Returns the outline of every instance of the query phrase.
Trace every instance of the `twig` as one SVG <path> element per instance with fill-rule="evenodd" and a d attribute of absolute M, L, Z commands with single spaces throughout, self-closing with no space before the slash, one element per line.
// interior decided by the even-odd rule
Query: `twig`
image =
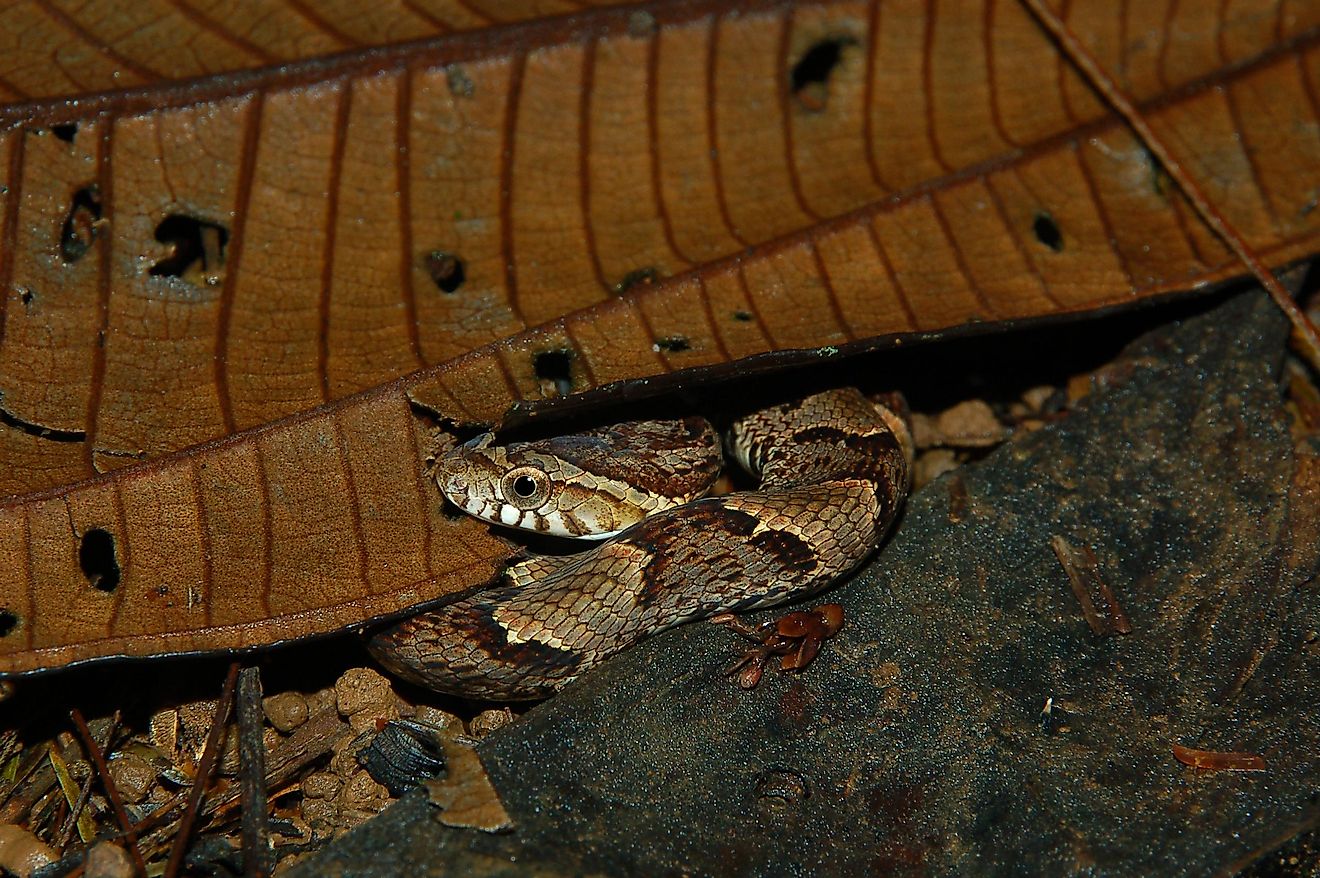
<path fill-rule="evenodd" d="M 1205 224 L 1220 237 L 1254 276 L 1292 323 L 1295 335 L 1312 367 L 1320 371 L 1320 332 L 1232 224 L 1211 202 L 1194 178 L 1172 154 L 1164 142 L 1153 130 L 1133 103 L 1070 29 L 1042 0 L 1020 0 L 1052 36 L 1089 83 L 1099 94 L 1127 123 L 1143 144 L 1180 188 Z"/>
<path fill-rule="evenodd" d="M 89 774 L 80 791 L 79 795 L 73 804 L 62 828 L 54 843 L 54 848 L 62 853 L 71 839 L 72 834 L 78 822 L 79 817 L 89 798 L 95 778 L 95 774 Z M 87 842 L 86 837 L 82 841 Z"/>
<path fill-rule="evenodd" d="M 118 791 L 109 772 L 102 752 L 93 737 L 80 711 L 75 708 L 70 711 L 70 716 L 96 769 L 113 810 L 123 832 L 138 875 L 143 878 L 147 875 L 146 864 L 137 842 L 137 832 L 129 818 Z"/>
<path fill-rule="evenodd" d="M 239 732 L 239 780 L 241 795 L 241 829 L 242 851 L 245 878 L 265 878 L 269 873 L 269 829 L 267 809 L 267 789 L 265 781 L 265 751 L 263 735 L 262 687 L 259 668 L 254 666 L 243 669 L 239 675 L 237 697 L 237 716 Z"/>
<path fill-rule="evenodd" d="M 239 665 L 235 662 L 230 664 L 223 690 L 212 717 L 212 723 L 190 791 L 186 810 L 181 820 L 164 872 L 164 878 L 177 878 L 194 824 L 197 817 L 208 780 L 218 758 L 221 741 L 233 700 Z"/>
<path fill-rule="evenodd" d="M 94 773 L 89 775 L 79 794 L 77 800 L 73 803 L 65 824 L 54 844 L 55 849 L 62 852 L 69 842 L 82 812 L 90 798 L 91 791 L 95 777 Z M 105 734 L 105 749 L 109 749 L 120 720 L 120 714 L 117 709 L 111 719 Z M 80 831 L 80 836 L 84 842 L 88 841 Z"/>

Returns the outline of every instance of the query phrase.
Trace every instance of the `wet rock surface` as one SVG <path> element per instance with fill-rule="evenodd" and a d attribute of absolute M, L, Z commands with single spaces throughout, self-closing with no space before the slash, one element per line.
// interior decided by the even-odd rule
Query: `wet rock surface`
<path fill-rule="evenodd" d="M 1187 875 L 1239 869 L 1283 842 L 1318 809 L 1314 781 L 1320 774 L 1320 586 L 1316 586 L 1318 464 L 1290 435 L 1277 378 L 1287 326 L 1262 296 L 1247 293 L 1132 344 L 1103 390 L 1056 424 L 1013 441 L 981 462 L 943 476 L 911 500 L 896 535 L 866 569 L 829 595 L 847 608 L 845 627 L 804 675 L 769 674 L 756 690 L 741 691 L 720 674 L 742 645 L 725 630 L 699 623 L 653 638 L 481 742 L 480 757 L 516 826 L 512 834 L 492 835 L 440 826 L 422 795 L 413 794 L 290 873 L 295 875 L 588 874 L 1056 874 Z M 1130 622 L 1131 634 L 1094 634 L 1050 542 L 1054 536 L 1093 551 L 1098 575 Z M 1263 755 L 1264 772 L 1198 771 L 1175 760 L 1173 746 Z"/>

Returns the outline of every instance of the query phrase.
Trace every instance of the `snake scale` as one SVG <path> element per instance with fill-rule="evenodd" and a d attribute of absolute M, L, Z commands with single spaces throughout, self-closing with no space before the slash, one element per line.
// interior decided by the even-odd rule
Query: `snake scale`
<path fill-rule="evenodd" d="M 854 568 L 874 550 L 893 521 L 908 490 L 913 445 L 902 417 L 847 387 L 758 411 L 733 422 L 727 441 L 738 463 L 761 480 L 756 490 L 693 500 L 708 490 L 720 470 L 719 438 L 705 419 L 639 422 L 546 441 L 496 446 L 488 433 L 438 459 L 434 474 L 442 493 L 463 510 L 492 522 L 561 535 L 604 539 L 587 552 L 565 556 L 536 556 L 509 567 L 502 584 L 443 607 L 408 618 L 372 636 L 369 646 L 379 660 L 399 676 L 433 689 L 473 697 L 508 700 L 545 697 L 601 661 L 646 636 L 682 622 L 716 613 L 764 607 L 819 590 Z"/>

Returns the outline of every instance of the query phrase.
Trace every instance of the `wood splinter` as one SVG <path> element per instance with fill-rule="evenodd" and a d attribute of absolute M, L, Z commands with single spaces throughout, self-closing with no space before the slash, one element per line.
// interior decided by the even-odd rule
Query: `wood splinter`
<path fill-rule="evenodd" d="M 1085 619 L 1094 634 L 1108 636 L 1131 633 L 1133 627 L 1113 592 L 1100 576 L 1098 559 L 1089 546 L 1074 547 L 1061 536 L 1055 535 L 1049 540 L 1053 550 L 1069 578 L 1072 589 L 1081 606 Z"/>
<path fill-rule="evenodd" d="M 1172 754 L 1180 762 L 1196 769 L 1246 771 L 1266 771 L 1266 763 L 1261 755 L 1244 752 L 1210 751 L 1184 747 L 1178 744 L 1172 744 Z"/>

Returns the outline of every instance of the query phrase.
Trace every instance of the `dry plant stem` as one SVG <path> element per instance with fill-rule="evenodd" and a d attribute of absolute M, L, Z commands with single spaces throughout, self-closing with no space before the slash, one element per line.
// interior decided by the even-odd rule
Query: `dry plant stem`
<path fill-rule="evenodd" d="M 265 779 L 265 751 L 262 733 L 262 687 L 259 667 L 243 668 L 238 679 L 237 702 L 236 711 L 239 729 L 239 778 L 241 794 L 241 829 L 242 851 L 245 878 L 265 878 L 269 873 L 269 830 L 267 818 L 267 789 Z"/>
<path fill-rule="evenodd" d="M 137 842 L 138 833 L 129 818 L 109 771 L 103 755 L 80 711 L 75 708 L 69 713 L 93 763 L 122 830 L 138 875 L 142 878 L 146 878 L 147 873 L 145 861 Z"/>
<path fill-rule="evenodd" d="M 1041 0 L 1020 0 L 1055 39 L 1068 57 L 1105 102 L 1121 115 L 1143 144 L 1155 157 L 1193 205 L 1203 222 L 1220 237 L 1257 279 L 1292 323 L 1296 335 L 1311 366 L 1320 372 L 1320 332 L 1229 221 L 1210 201 L 1196 181 L 1173 155 L 1119 86 L 1058 16 Z"/>
<path fill-rule="evenodd" d="M 220 745 L 233 699 L 239 668 L 238 662 L 230 664 L 221 696 L 217 703 L 203 753 L 189 793 L 188 804 L 176 835 L 164 873 L 165 878 L 175 878 L 179 873 L 194 823 L 198 814 L 207 783 L 219 755 Z"/>
<path fill-rule="evenodd" d="M 94 776 L 89 775 L 88 779 L 80 793 L 78 800 L 74 803 L 66 825 L 56 846 L 56 850 L 63 852 L 71 837 L 72 830 L 77 827 L 79 818 L 89 799 L 94 781 Z M 105 733 L 105 749 L 109 749 L 120 723 L 120 712 L 116 710 Z"/>
<path fill-rule="evenodd" d="M 77 799 L 74 803 L 53 846 L 58 851 L 63 852 L 68 845 L 83 809 L 89 799 L 95 776 L 90 774 L 84 783 Z"/>
<path fill-rule="evenodd" d="M 54 846 L 57 851 L 63 852 L 68 844 L 77 825 L 79 817 L 90 797 L 95 775 L 90 773 L 71 809 L 64 826 L 55 842 Z M 105 737 L 107 749 L 112 741 L 119 722 L 119 714 L 117 710 Z"/>

